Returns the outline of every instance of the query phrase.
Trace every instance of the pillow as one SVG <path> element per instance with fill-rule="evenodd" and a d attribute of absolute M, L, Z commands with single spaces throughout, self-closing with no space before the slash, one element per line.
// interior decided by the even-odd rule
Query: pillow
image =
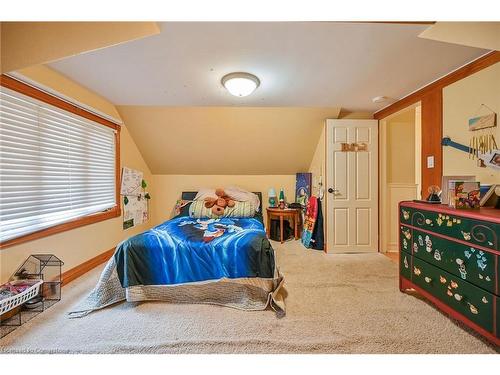
<path fill-rule="evenodd" d="M 235 207 L 225 207 L 223 216 L 218 216 L 212 213 L 211 208 L 206 208 L 204 204 L 205 202 L 201 200 L 196 200 L 189 206 L 189 216 L 193 218 L 212 218 L 214 219 L 224 217 L 243 218 L 247 218 L 254 217 L 256 212 L 255 207 L 251 202 L 235 202 Z"/>
<path fill-rule="evenodd" d="M 193 201 L 189 200 L 179 199 L 176 203 L 174 209 L 175 215 L 178 216 L 189 216 L 189 204 Z"/>
<path fill-rule="evenodd" d="M 241 188 L 235 186 L 231 186 L 226 188 L 225 187 L 225 192 L 228 196 L 236 201 L 245 202 L 251 202 L 255 208 L 255 211 L 259 211 L 260 201 L 257 195 L 251 192 L 245 190 Z"/>
<path fill-rule="evenodd" d="M 256 212 L 258 212 L 260 205 L 260 201 L 257 195 L 253 193 L 238 187 L 234 186 L 230 186 L 225 188 L 224 187 L 225 194 L 235 201 L 242 202 L 251 202 L 254 207 Z M 217 198 L 215 193 L 215 189 L 205 188 L 201 188 L 198 192 L 193 200 L 203 200 L 208 197 Z"/>
<path fill-rule="evenodd" d="M 217 198 L 217 196 L 215 193 L 215 189 L 205 188 L 200 188 L 194 199 L 195 201 L 198 200 L 204 200 L 204 199 L 209 197 L 212 198 Z"/>

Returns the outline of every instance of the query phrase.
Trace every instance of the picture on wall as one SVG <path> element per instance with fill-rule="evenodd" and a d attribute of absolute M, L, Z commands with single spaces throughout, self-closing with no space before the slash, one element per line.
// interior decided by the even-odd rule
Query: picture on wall
<path fill-rule="evenodd" d="M 302 207 L 305 208 L 309 199 L 311 195 L 312 177 L 312 173 L 296 173 L 296 188 L 295 199 L 297 203 L 301 204 Z"/>
<path fill-rule="evenodd" d="M 148 201 L 150 197 L 146 190 L 147 185 L 143 177 L 143 172 L 125 167 L 123 167 L 122 170 L 121 187 L 120 191 L 123 198 L 123 229 L 128 229 L 148 221 L 149 217 L 149 210 Z"/>
<path fill-rule="evenodd" d="M 474 131 L 487 128 L 495 127 L 496 125 L 496 113 L 492 113 L 487 115 L 470 118 L 468 122 L 469 126 L 469 131 Z"/>
<path fill-rule="evenodd" d="M 498 153 L 494 153 L 493 157 L 491 158 L 490 163 L 495 166 L 500 167 L 500 152 Z"/>
<path fill-rule="evenodd" d="M 496 170 L 500 170 L 500 149 L 495 149 L 490 152 L 485 153 L 479 155 L 479 158 L 483 161 L 485 166 L 488 167 L 492 168 Z"/>

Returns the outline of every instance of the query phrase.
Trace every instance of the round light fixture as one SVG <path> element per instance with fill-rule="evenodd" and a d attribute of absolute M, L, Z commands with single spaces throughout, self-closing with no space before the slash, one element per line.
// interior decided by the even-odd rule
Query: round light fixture
<path fill-rule="evenodd" d="M 387 101 L 393 101 L 393 99 L 389 97 L 385 96 L 377 96 L 373 98 L 372 97 L 372 102 L 375 103 L 383 103 Z"/>
<path fill-rule="evenodd" d="M 256 76 L 249 73 L 241 72 L 236 72 L 225 75 L 221 80 L 222 85 L 234 96 L 243 97 L 250 95 L 260 85 L 260 81 Z"/>

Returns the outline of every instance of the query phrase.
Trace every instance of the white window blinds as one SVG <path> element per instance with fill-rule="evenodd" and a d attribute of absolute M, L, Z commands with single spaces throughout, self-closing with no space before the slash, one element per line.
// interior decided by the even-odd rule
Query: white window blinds
<path fill-rule="evenodd" d="M 34 232 L 84 216 L 106 210 L 115 206 L 115 137 L 113 129 L 3 87 L 0 90 L 0 242 Z"/>

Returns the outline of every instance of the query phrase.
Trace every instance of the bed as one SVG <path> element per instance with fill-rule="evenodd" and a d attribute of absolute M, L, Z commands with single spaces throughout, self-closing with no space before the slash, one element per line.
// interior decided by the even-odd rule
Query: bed
<path fill-rule="evenodd" d="M 147 231 L 129 238 L 118 245 L 113 256 L 106 265 L 96 286 L 85 300 L 68 314 L 71 318 L 82 317 L 94 311 L 125 300 L 130 302 L 151 301 L 163 301 L 173 303 L 213 304 L 244 310 L 263 310 L 269 307 L 281 317 L 285 312 L 283 285 L 284 279 L 277 266 L 274 251 L 265 234 L 261 209 L 251 218 L 194 219 L 189 217 L 189 204 L 182 208 L 179 215 Z M 182 192 L 182 200 L 193 200 L 197 192 Z M 256 193 L 259 197 L 262 203 L 261 193 Z"/>

